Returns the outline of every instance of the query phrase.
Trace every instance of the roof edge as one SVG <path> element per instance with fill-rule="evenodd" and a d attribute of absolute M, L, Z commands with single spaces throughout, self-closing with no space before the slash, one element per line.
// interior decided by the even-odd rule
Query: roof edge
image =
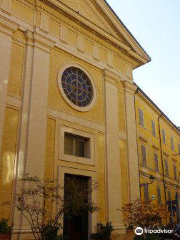
<path fill-rule="evenodd" d="M 148 95 L 136 84 L 135 84 L 137 87 L 137 93 L 138 91 L 141 92 L 142 96 L 143 94 L 145 98 L 156 108 L 167 121 L 177 130 L 180 135 L 180 128 L 174 124 L 164 112 L 160 109 Z"/>
<path fill-rule="evenodd" d="M 147 53 L 141 45 L 136 39 L 133 35 L 125 25 L 119 17 L 115 12 L 108 2 L 106 1 L 108 0 L 104 0 L 104 1 L 107 6 L 115 16 L 122 25 L 132 38 L 138 46 L 144 53 L 147 57 L 148 60 L 147 63 L 151 61 L 152 60 L 148 53 Z"/>

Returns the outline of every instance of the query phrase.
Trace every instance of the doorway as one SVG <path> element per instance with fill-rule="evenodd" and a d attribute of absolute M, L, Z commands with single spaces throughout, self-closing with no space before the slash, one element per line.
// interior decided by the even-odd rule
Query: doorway
<path fill-rule="evenodd" d="M 67 236 L 69 240 L 88 240 L 89 230 L 89 215 L 88 210 L 84 210 L 81 214 L 73 217 L 69 219 L 66 215 L 67 214 L 64 215 L 63 234 L 65 236 Z M 80 184 L 81 185 L 80 188 L 84 187 L 87 188 L 88 186 L 89 180 L 90 178 L 89 177 L 81 176 L 77 175 L 65 174 L 64 189 L 64 198 L 66 198 L 67 186 L 67 181 L 69 181 L 69 179 L 75 181 L 76 184 Z M 88 201 L 88 196 L 86 200 L 85 198 L 85 201 Z"/>

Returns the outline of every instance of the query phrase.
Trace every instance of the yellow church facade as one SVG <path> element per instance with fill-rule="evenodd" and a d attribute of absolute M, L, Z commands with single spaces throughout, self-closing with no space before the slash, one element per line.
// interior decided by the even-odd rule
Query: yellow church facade
<path fill-rule="evenodd" d="M 92 199 L 101 208 L 99 212 L 93 213 L 88 222 L 88 236 L 96 230 L 97 223 L 109 221 L 113 223 L 114 228 L 113 239 L 118 239 L 125 234 L 125 229 L 121 209 L 124 204 L 141 196 L 144 200 L 144 187 L 140 185 L 149 181 L 149 176 L 153 175 L 155 179 L 148 189 L 149 197 L 155 196 L 157 202 L 157 188 L 160 187 L 162 203 L 166 200 L 164 192 L 170 191 L 172 198 L 178 190 L 179 164 L 178 152 L 177 148 L 180 136 L 177 129 L 137 88 L 133 81 L 133 69 L 143 65 L 150 61 L 149 57 L 105 1 L 99 0 L 0 0 L 0 165 L 0 204 L 6 201 L 11 201 L 11 206 L 5 210 L 0 206 L 0 218 L 4 217 L 9 219 L 14 225 L 13 239 L 31 239 L 29 226 L 14 208 L 12 200 L 17 191 L 18 181 L 25 173 L 42 178 L 58 179 L 60 184 L 64 184 L 67 175 L 82 176 L 99 183 L 99 189 L 91 194 Z M 153 160 L 153 152 L 158 155 L 159 163 L 159 171 L 154 171 Z M 164 129 L 166 134 L 166 143 L 160 143 L 159 130 Z M 165 176 L 162 167 L 166 158 L 169 165 L 169 175 Z M 146 164 L 141 162 L 142 158 L 141 145 L 147 149 Z M 151 134 L 151 119 L 155 124 L 156 137 Z M 170 137 L 173 137 L 174 151 L 170 147 Z M 139 119 L 144 120 L 144 126 L 139 125 Z M 177 179 L 174 178 L 175 166 L 177 171 Z"/>

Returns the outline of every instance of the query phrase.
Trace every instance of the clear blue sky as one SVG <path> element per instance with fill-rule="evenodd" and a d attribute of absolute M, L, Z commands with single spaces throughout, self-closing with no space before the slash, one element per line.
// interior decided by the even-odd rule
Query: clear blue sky
<path fill-rule="evenodd" d="M 144 66 L 134 70 L 134 80 L 142 89 L 177 126 L 180 126 L 180 0 L 107 0 L 116 13 L 130 31 L 150 56 L 152 61 Z"/>

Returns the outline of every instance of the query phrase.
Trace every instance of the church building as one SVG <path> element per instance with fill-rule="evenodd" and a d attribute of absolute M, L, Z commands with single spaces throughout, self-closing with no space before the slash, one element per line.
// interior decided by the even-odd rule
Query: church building
<path fill-rule="evenodd" d="M 135 99 L 137 88 L 133 81 L 133 70 L 147 63 L 151 60 L 149 56 L 121 21 L 105 0 L 0 0 L 0 218 L 8 218 L 14 225 L 13 240 L 19 239 L 32 240 L 30 227 L 13 207 L 13 198 L 17 191 L 18 180 L 26 173 L 43 178 L 58 179 L 59 183 L 64 184 L 67 176 L 71 175 L 83 178 L 90 183 L 95 180 L 100 184 L 98 190 L 93 192 L 91 197 L 101 210 L 89 215 L 86 224 L 86 239 L 82 237 L 82 230 L 78 230 L 74 227 L 74 236 L 81 236 L 69 240 L 88 240 L 91 233 L 95 233 L 99 222 L 112 222 L 115 229 L 112 240 L 120 239 L 126 232 L 123 220 L 122 212 L 118 211 L 125 203 L 133 201 L 140 196 L 140 183 L 138 141 L 145 142 L 137 136 L 137 126 Z M 11 206 L 4 212 L 1 204 L 5 201 L 12 201 Z"/>

